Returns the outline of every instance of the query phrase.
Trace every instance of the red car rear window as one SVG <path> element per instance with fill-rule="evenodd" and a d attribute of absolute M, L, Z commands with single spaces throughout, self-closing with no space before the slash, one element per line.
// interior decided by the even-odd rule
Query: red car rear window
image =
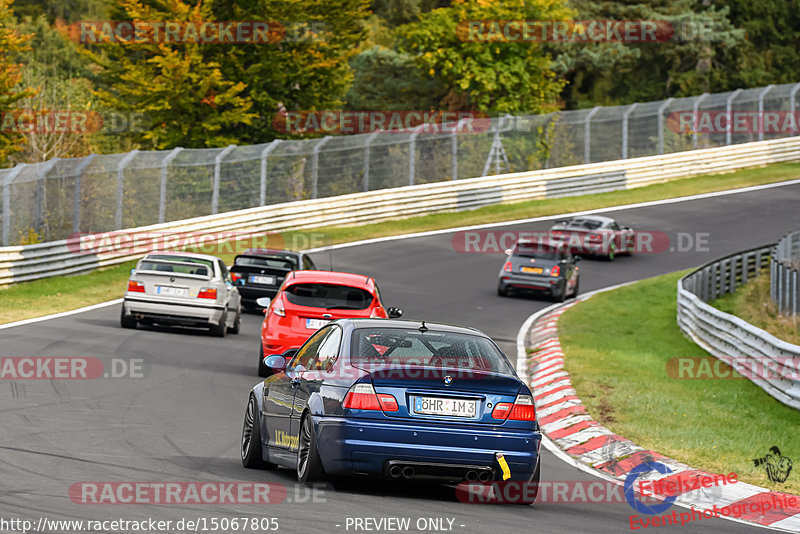
<path fill-rule="evenodd" d="M 363 289 L 350 286 L 316 283 L 300 283 L 291 285 L 285 289 L 285 296 L 290 303 L 303 306 L 330 309 L 350 309 L 357 310 L 366 309 L 372 302 L 373 298 L 372 294 Z"/>

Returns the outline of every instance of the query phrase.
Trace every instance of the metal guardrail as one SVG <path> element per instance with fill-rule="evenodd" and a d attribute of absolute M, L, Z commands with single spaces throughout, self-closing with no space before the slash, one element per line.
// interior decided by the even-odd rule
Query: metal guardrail
<path fill-rule="evenodd" d="M 176 239 L 236 231 L 239 237 L 291 230 L 370 223 L 430 213 L 470 209 L 498 203 L 562 197 L 626 189 L 714 172 L 721 172 L 785 161 L 800 160 L 800 137 L 767 141 L 610 162 L 403 187 L 261 207 L 118 231 L 114 235 L 131 238 L 117 250 L 101 254 L 76 253 L 66 240 L 31 245 L 0 248 L 0 285 L 83 272 L 132 260 L 143 254 L 130 254 L 130 243 L 133 237 L 151 233 L 168 233 Z M 139 244 L 145 246 L 151 241 L 140 239 Z"/>
<path fill-rule="evenodd" d="M 768 266 L 774 244 L 731 255 L 707 264 L 680 279 L 677 286 L 677 322 L 682 331 L 703 349 L 732 367 L 781 402 L 796 409 L 800 409 L 800 347 L 781 340 L 737 317 L 710 306 L 707 302 L 732 292 Z"/>
<path fill-rule="evenodd" d="M 469 120 L 439 132 L 411 129 L 295 140 L 286 139 L 258 145 L 197 149 L 181 148 L 88 156 L 83 158 L 55 158 L 45 162 L 0 169 L 0 245 L 7 246 L 64 239 L 77 232 L 101 232 L 162 223 L 269 205 L 419 184 L 626 159 L 791 137 L 798 134 L 783 121 L 770 126 L 763 113 L 784 117 L 797 112 L 800 82 L 626 105 L 562 111 L 543 115 L 509 116 Z M 748 126 L 742 129 L 732 115 L 746 119 Z M 688 116 L 707 120 L 684 120 Z"/>
<path fill-rule="evenodd" d="M 770 297 L 777 305 L 779 312 L 787 312 L 795 316 L 800 315 L 800 230 L 786 235 L 778 242 L 772 254 L 770 264 L 770 274 L 771 278 L 770 289 Z"/>

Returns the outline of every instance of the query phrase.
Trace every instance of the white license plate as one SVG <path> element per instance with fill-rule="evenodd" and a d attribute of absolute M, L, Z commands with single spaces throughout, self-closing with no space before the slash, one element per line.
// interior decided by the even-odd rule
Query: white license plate
<path fill-rule="evenodd" d="M 255 276 L 250 276 L 250 282 L 256 284 L 271 285 L 275 285 L 275 278 L 271 276 L 259 276 L 253 275 Z"/>
<path fill-rule="evenodd" d="M 431 415 L 437 415 L 461 417 L 475 417 L 476 414 L 477 402 L 473 400 L 447 398 L 427 397 L 414 397 L 414 412 L 418 414 Z"/>
<path fill-rule="evenodd" d="M 320 319 L 315 319 L 307 318 L 306 321 L 306 328 L 316 330 L 327 324 L 330 320 Z"/>
<path fill-rule="evenodd" d="M 185 297 L 188 296 L 188 288 L 173 287 L 165 286 L 156 286 L 156 293 L 160 295 Z"/>

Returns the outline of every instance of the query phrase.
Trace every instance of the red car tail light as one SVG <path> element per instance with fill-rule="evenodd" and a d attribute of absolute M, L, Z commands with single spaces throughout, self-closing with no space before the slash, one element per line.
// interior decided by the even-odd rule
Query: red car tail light
<path fill-rule="evenodd" d="M 372 385 L 367 383 L 359 383 L 351 387 L 346 396 L 343 402 L 343 408 L 365 410 L 393 412 L 398 411 L 398 405 L 395 397 L 389 394 L 383 394 L 377 395 Z"/>
<path fill-rule="evenodd" d="M 512 263 L 511 261 L 507 261 L 504 266 L 503 269 L 503 271 L 507 272 L 511 272 L 512 270 Z"/>
<path fill-rule="evenodd" d="M 535 407 L 533 402 L 533 398 L 529 395 L 518 395 L 513 405 L 510 403 L 498 403 L 495 407 L 492 413 L 492 417 L 496 419 L 524 421 L 535 421 Z"/>
<path fill-rule="evenodd" d="M 145 291 L 145 287 L 143 283 L 138 281 L 130 280 L 129 279 L 127 290 L 130 292 L 140 292 L 144 293 Z"/>
<path fill-rule="evenodd" d="M 241 275 L 238 273 L 232 272 L 230 273 L 232 282 L 235 283 L 243 279 L 242 275 Z"/>
<path fill-rule="evenodd" d="M 551 268 L 550 275 L 553 277 L 558 277 L 560 274 L 560 268 L 559 266 L 555 266 Z"/>
<path fill-rule="evenodd" d="M 214 288 L 201 288 L 198 294 L 197 298 L 210 299 L 217 299 L 217 290 Z"/>

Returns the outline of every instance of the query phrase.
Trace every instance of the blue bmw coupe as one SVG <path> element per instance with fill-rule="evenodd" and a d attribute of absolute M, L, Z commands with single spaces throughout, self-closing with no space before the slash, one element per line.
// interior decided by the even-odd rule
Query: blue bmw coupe
<path fill-rule="evenodd" d="M 531 390 L 515 373 L 507 358 L 489 337 L 475 329 L 413 321 L 377 319 L 340 319 L 323 326 L 298 349 L 265 357 L 265 364 L 276 372 L 251 390 L 246 410 L 241 443 L 241 456 L 244 467 L 270 469 L 282 466 L 295 469 L 300 483 L 320 481 L 327 475 L 364 475 L 389 479 L 422 480 L 456 483 L 465 481 L 490 482 L 504 479 L 538 483 L 540 470 L 539 456 L 541 440 Z"/>

